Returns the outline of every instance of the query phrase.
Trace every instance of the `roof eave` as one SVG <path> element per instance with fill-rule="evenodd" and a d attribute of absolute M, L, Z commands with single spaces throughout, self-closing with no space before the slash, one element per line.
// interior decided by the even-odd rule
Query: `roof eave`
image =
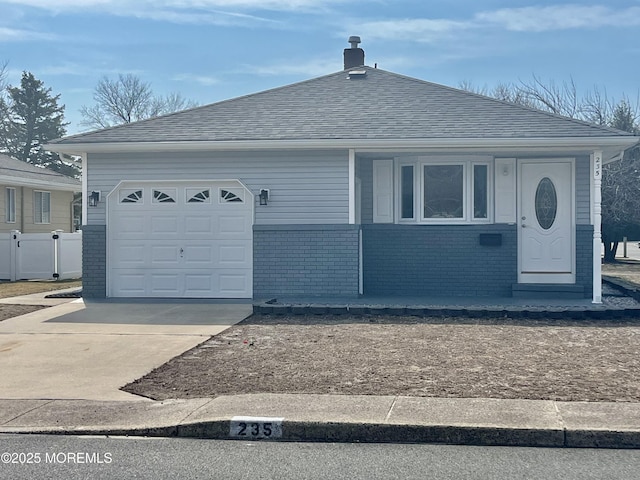
<path fill-rule="evenodd" d="M 640 137 L 632 136 L 605 136 L 603 137 L 583 137 L 495 138 L 383 139 L 330 139 L 308 140 L 261 140 L 137 142 L 74 143 L 70 144 L 61 143 L 44 145 L 45 149 L 59 153 L 77 154 L 90 153 L 125 153 L 187 151 L 271 150 L 303 149 L 307 150 L 338 149 L 353 149 L 370 152 L 389 151 L 403 151 L 455 149 L 457 151 L 484 149 L 491 152 L 511 151 L 520 149 L 536 153 L 547 151 L 572 151 L 577 150 L 586 151 L 601 150 L 612 151 L 614 155 L 640 142 Z"/>
<path fill-rule="evenodd" d="M 29 179 L 5 175 L 0 175 L 0 184 L 4 185 L 34 188 L 40 188 L 52 190 L 63 191 L 80 192 L 82 189 L 80 182 L 76 185 L 63 183 L 59 183 L 52 181 L 45 181 L 34 179 Z"/>

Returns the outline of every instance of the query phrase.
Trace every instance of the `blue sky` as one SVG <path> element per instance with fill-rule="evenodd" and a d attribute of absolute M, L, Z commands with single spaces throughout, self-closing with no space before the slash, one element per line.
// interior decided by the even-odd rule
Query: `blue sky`
<path fill-rule="evenodd" d="M 557 1 L 443 0 L 8 0 L 0 0 L 0 62 L 9 61 L 9 83 L 18 84 L 22 70 L 30 71 L 57 94 L 65 105 L 69 133 L 81 132 L 79 108 L 93 105 L 92 92 L 101 77 L 132 73 L 149 82 L 158 94 L 178 92 L 202 105 L 342 70 L 342 52 L 350 35 L 361 35 L 367 65 L 455 87 L 467 80 L 479 87 L 531 79 L 534 74 L 546 81 L 564 82 L 573 78 L 580 92 L 596 86 L 618 100 L 624 93 L 635 102 L 640 88 L 640 0 Z"/>

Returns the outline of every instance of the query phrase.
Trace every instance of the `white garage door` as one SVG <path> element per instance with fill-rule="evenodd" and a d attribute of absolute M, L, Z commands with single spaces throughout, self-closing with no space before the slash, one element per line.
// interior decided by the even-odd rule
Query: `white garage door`
<path fill-rule="evenodd" d="M 230 298 L 252 298 L 252 246 L 253 196 L 238 180 L 204 182 L 123 182 L 108 196 L 108 295 L 114 297 Z"/>

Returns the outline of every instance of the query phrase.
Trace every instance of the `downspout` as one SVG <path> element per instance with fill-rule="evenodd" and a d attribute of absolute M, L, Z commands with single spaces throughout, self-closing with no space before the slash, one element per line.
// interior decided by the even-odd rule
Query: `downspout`
<path fill-rule="evenodd" d="M 602 304 L 602 261 L 601 256 L 602 240 L 601 225 L 602 221 L 601 214 L 601 187 L 603 156 L 602 150 L 596 150 L 591 156 L 593 187 L 593 227 L 594 231 L 593 236 L 593 296 L 592 303 L 597 304 Z"/>

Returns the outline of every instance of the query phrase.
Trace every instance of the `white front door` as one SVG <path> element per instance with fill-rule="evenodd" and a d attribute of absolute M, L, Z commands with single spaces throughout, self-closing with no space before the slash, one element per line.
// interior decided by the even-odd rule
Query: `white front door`
<path fill-rule="evenodd" d="M 252 298 L 252 249 L 253 195 L 238 180 L 227 181 L 161 182 L 122 182 L 108 197 L 108 296 L 116 297 L 230 298 Z"/>
<path fill-rule="evenodd" d="M 519 165 L 519 213 L 518 217 L 519 243 L 519 283 L 575 283 L 574 200 L 574 172 L 573 159 L 556 159 L 554 160 L 520 160 Z"/>

